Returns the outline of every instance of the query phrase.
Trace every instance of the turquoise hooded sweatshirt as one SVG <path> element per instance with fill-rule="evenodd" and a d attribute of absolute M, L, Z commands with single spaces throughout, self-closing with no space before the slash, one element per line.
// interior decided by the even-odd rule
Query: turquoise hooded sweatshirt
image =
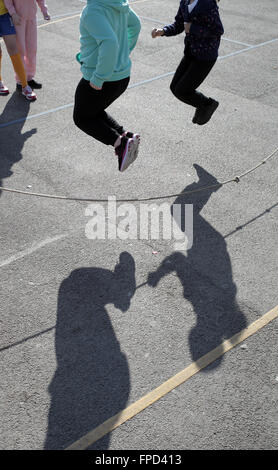
<path fill-rule="evenodd" d="M 103 83 L 107 81 L 115 81 L 130 77 L 131 61 L 129 56 L 136 44 L 141 27 L 139 18 L 130 7 L 127 0 L 87 0 L 87 4 L 82 11 L 80 21 L 80 52 L 77 56 L 77 60 L 81 63 L 81 71 L 84 78 L 93 84 L 98 87 L 102 87 Z"/>

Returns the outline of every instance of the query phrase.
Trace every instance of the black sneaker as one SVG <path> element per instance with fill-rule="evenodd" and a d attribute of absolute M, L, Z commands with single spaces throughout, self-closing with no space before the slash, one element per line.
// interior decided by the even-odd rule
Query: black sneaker
<path fill-rule="evenodd" d="M 42 84 L 37 82 L 33 79 L 28 81 L 28 85 L 33 89 L 40 89 L 42 88 Z"/>
<path fill-rule="evenodd" d="M 128 137 L 122 136 L 120 145 L 115 148 L 115 153 L 118 157 L 119 167 L 119 171 L 121 172 L 125 171 L 128 167 L 135 159 L 136 158 L 135 153 L 135 148 L 133 139 Z"/>
<path fill-rule="evenodd" d="M 196 111 L 194 116 L 192 120 L 193 123 L 196 123 L 200 125 L 204 125 L 205 124 L 210 120 L 212 115 L 215 111 L 219 105 L 219 102 L 216 101 L 211 98 L 209 98 L 209 103 L 206 105 L 196 109 Z"/>

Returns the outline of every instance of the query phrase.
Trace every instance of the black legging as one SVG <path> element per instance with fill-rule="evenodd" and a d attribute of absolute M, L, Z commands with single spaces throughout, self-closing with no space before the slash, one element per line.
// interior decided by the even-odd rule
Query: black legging
<path fill-rule="evenodd" d="M 205 79 L 217 60 L 209 61 L 201 61 L 192 56 L 188 47 L 186 47 L 184 56 L 179 65 L 176 71 L 170 86 L 172 92 L 179 100 L 196 108 L 206 105 L 208 102 L 208 98 L 196 90 Z"/>
<path fill-rule="evenodd" d="M 73 115 L 74 123 L 83 131 L 104 144 L 113 146 L 118 137 L 124 133 L 124 128 L 120 125 L 106 112 L 104 110 L 116 100 L 127 88 L 129 83 L 130 77 L 117 81 L 105 82 L 101 90 L 96 90 L 91 87 L 88 81 L 83 78 L 80 81 L 77 87 L 75 95 L 75 102 Z"/>

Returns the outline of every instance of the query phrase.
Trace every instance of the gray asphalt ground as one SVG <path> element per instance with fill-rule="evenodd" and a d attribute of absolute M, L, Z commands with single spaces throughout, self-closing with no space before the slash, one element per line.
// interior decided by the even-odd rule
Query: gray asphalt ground
<path fill-rule="evenodd" d="M 88 239 L 89 221 L 93 219 L 88 203 L 48 199 L 2 192 L 0 198 L 1 220 L 1 348 L 0 404 L 1 426 L 0 449 L 38 450 L 65 449 L 86 434 L 255 321 L 277 305 L 277 250 L 278 230 L 277 155 L 241 181 L 191 195 L 155 201 L 168 204 L 169 213 L 172 204 L 194 204 L 194 238 L 192 248 L 185 252 L 175 250 L 175 240 L 121 238 L 97 240 Z M 133 8 L 141 18 L 142 28 L 137 47 L 132 55 L 133 66 L 130 87 L 110 108 L 111 114 L 130 129 L 141 133 L 140 153 L 135 163 L 123 174 L 119 174 L 113 150 L 93 140 L 76 128 L 72 119 L 74 92 L 81 75 L 75 56 L 79 49 L 79 13 L 84 5 L 78 0 L 47 0 L 52 21 L 45 25 L 39 13 L 37 80 L 44 82 L 36 102 L 29 104 L 16 92 L 12 68 L 4 46 L 3 75 L 11 93 L 0 100 L 1 186 L 42 193 L 93 198 L 137 198 L 174 194 L 230 179 L 259 163 L 277 147 L 278 103 L 277 58 L 278 36 L 278 0 L 220 0 L 220 10 L 225 29 L 218 62 L 200 89 L 221 103 L 211 122 L 204 126 L 192 125 L 193 109 L 177 101 L 168 89 L 172 75 L 182 56 L 183 37 L 151 39 L 152 27 L 172 22 L 178 7 L 178 0 L 135 0 Z M 278 396 L 277 333 L 278 323 L 276 319 L 155 403 L 89 447 L 93 449 L 131 450 L 200 449 L 278 449 L 277 400 Z M 134 203 L 138 215 L 141 206 Z"/>

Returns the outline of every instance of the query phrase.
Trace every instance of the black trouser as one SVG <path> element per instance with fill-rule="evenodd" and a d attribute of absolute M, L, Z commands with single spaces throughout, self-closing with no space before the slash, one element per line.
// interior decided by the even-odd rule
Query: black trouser
<path fill-rule="evenodd" d="M 208 102 L 208 98 L 196 90 L 208 75 L 215 63 L 216 59 L 212 61 L 202 61 L 197 59 L 191 54 L 188 45 L 185 49 L 185 54 L 176 71 L 170 86 L 172 92 L 179 100 L 196 108 L 206 105 Z"/>
<path fill-rule="evenodd" d="M 93 137 L 99 141 L 107 145 L 113 145 L 119 136 L 125 132 L 123 127 L 116 122 L 105 110 L 110 105 L 127 89 L 130 77 L 117 81 L 105 82 L 101 90 L 96 90 L 91 87 L 89 82 L 83 78 L 80 81 L 77 87 L 75 95 L 75 102 L 73 116 L 74 124 L 87 134 Z"/>

